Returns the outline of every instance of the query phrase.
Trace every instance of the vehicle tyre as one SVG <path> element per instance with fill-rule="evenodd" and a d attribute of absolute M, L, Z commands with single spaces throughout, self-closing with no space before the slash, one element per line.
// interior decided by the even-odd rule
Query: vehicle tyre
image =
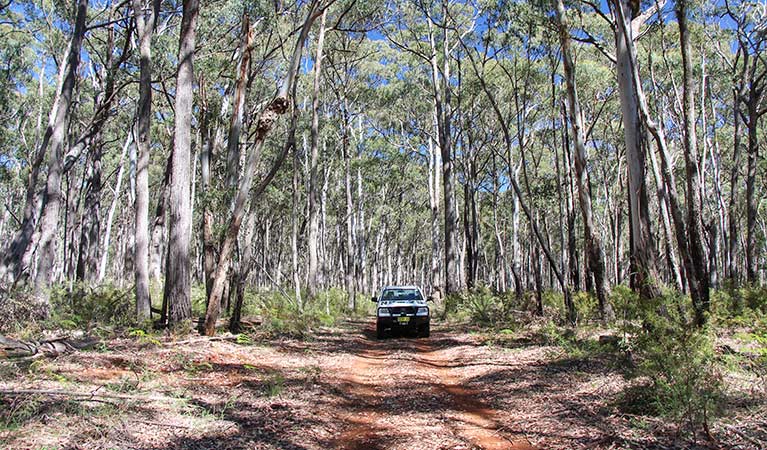
<path fill-rule="evenodd" d="M 427 338 L 430 337 L 430 325 L 428 322 L 426 325 L 422 326 L 420 330 L 419 335 L 421 337 Z"/>
<path fill-rule="evenodd" d="M 376 326 L 376 335 L 377 339 L 384 339 L 386 336 L 384 327 L 379 323 L 377 323 Z"/>

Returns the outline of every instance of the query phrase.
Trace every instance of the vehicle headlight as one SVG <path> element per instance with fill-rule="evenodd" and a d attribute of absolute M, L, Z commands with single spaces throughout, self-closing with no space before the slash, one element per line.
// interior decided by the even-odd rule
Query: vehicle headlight
<path fill-rule="evenodd" d="M 416 316 L 427 316 L 429 315 L 429 311 L 428 308 L 424 307 L 419 307 L 416 312 Z"/>
<path fill-rule="evenodd" d="M 378 311 L 378 316 L 381 317 L 389 317 L 391 316 L 390 312 L 388 308 L 379 308 Z"/>

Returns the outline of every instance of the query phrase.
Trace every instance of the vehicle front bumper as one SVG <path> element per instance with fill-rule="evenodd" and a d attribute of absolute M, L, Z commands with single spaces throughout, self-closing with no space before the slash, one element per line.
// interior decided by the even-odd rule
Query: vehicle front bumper
<path fill-rule="evenodd" d="M 421 327 L 430 323 L 430 316 L 386 316 L 380 317 L 377 317 L 377 325 L 385 329 L 399 330 L 397 329 L 406 330 L 415 330 L 421 328 Z"/>

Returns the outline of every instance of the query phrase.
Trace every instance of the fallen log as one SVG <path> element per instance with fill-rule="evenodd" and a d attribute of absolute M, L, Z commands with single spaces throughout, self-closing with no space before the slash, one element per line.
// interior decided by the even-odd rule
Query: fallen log
<path fill-rule="evenodd" d="M 42 395 L 47 396 L 58 396 L 69 397 L 75 399 L 92 399 L 96 400 L 101 398 L 127 400 L 153 401 L 164 402 L 179 400 L 178 398 L 169 397 L 147 396 L 111 393 L 85 392 L 87 393 L 59 390 L 21 389 L 0 389 L 0 396 Z"/>
<path fill-rule="evenodd" d="M 92 347 L 101 341 L 97 339 L 87 338 L 75 339 L 68 336 L 64 336 L 47 339 L 39 341 L 24 341 L 12 339 L 0 336 L 0 357 L 16 359 L 20 359 L 40 356 L 55 357 L 67 353 Z"/>

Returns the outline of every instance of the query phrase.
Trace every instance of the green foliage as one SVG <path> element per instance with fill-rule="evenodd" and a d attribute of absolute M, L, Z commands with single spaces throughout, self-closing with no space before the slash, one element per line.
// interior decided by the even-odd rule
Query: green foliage
<path fill-rule="evenodd" d="M 501 299 L 493 294 L 488 287 L 483 286 L 467 293 L 460 307 L 466 312 L 473 323 L 484 325 L 488 325 L 494 323 L 503 318 L 503 304 Z"/>
<path fill-rule="evenodd" d="M 204 283 L 193 283 L 191 289 L 190 297 L 192 306 L 192 311 L 193 317 L 204 317 L 206 313 L 207 301 L 207 296 Z M 154 298 L 162 299 L 162 291 L 159 296 Z"/>
<path fill-rule="evenodd" d="M 644 393 L 648 406 L 654 413 L 674 420 L 679 426 L 686 425 L 691 432 L 707 427 L 711 419 L 718 413 L 722 395 L 721 370 L 716 359 L 714 334 L 710 328 L 699 328 L 690 323 L 678 306 L 681 298 L 677 295 L 663 295 L 654 302 L 644 305 L 641 310 L 642 322 L 625 322 L 626 330 L 636 338 L 637 366 L 637 375 L 645 377 L 650 381 Z"/>
<path fill-rule="evenodd" d="M 145 345 L 153 346 L 157 346 L 161 344 L 160 340 L 158 338 L 154 333 L 148 332 L 143 329 L 139 328 L 134 328 L 129 331 L 128 335 L 136 338 L 141 343 Z"/>
<path fill-rule="evenodd" d="M 268 397 L 273 397 L 277 396 L 282 393 L 284 389 L 285 377 L 279 373 L 275 373 L 265 380 L 264 385 L 264 394 Z"/>
<path fill-rule="evenodd" d="M 289 335 L 299 337 L 305 336 L 310 329 L 322 326 L 333 326 L 349 314 L 347 307 L 348 295 L 344 290 L 336 288 L 321 291 L 313 298 L 303 295 L 304 301 L 301 306 L 292 298 L 282 291 L 262 292 L 245 291 L 244 311 L 248 314 L 260 315 L 263 319 L 263 328 L 269 333 L 277 335 Z M 364 311 L 369 308 L 364 297 L 357 296 L 357 305 L 360 311 Z"/>
<path fill-rule="evenodd" d="M 618 319 L 627 320 L 635 320 L 639 318 L 641 309 L 639 295 L 627 286 L 621 284 L 614 286 L 610 294 L 609 300 L 613 306 Z"/>
<path fill-rule="evenodd" d="M 756 312 L 767 314 L 767 286 L 759 286 L 755 287 L 740 288 L 740 292 L 746 307 Z"/>
<path fill-rule="evenodd" d="M 76 284 L 73 289 L 66 289 L 62 286 L 53 287 L 50 294 L 52 309 L 51 317 L 47 324 L 51 327 L 70 329 L 84 329 L 89 330 L 97 326 L 107 326 L 124 327 L 135 323 L 134 308 L 134 298 L 132 290 L 119 288 L 111 284 L 106 284 L 95 287 L 91 287 L 81 284 Z"/>
<path fill-rule="evenodd" d="M 767 287 L 741 287 L 736 289 L 728 288 L 712 291 L 711 296 L 711 317 L 718 324 L 725 326 L 741 326 L 751 328 L 758 328 L 759 324 L 767 325 Z"/>
<path fill-rule="evenodd" d="M 480 286 L 470 291 L 466 291 L 450 294 L 445 298 L 442 313 L 443 318 L 452 318 L 459 321 L 466 321 L 476 325 L 485 326 L 494 325 L 505 320 L 505 315 L 504 298 L 496 295 L 486 286 Z"/>
<path fill-rule="evenodd" d="M 751 338 L 756 345 L 756 352 L 758 356 L 758 364 L 763 368 L 767 368 L 767 327 L 762 327 L 757 329 L 756 329 L 751 333 L 749 334 L 749 338 Z"/>
<path fill-rule="evenodd" d="M 235 342 L 240 345 L 251 345 L 253 344 L 253 340 L 250 335 L 249 335 L 245 333 L 241 333 L 236 336 L 236 340 Z"/>

